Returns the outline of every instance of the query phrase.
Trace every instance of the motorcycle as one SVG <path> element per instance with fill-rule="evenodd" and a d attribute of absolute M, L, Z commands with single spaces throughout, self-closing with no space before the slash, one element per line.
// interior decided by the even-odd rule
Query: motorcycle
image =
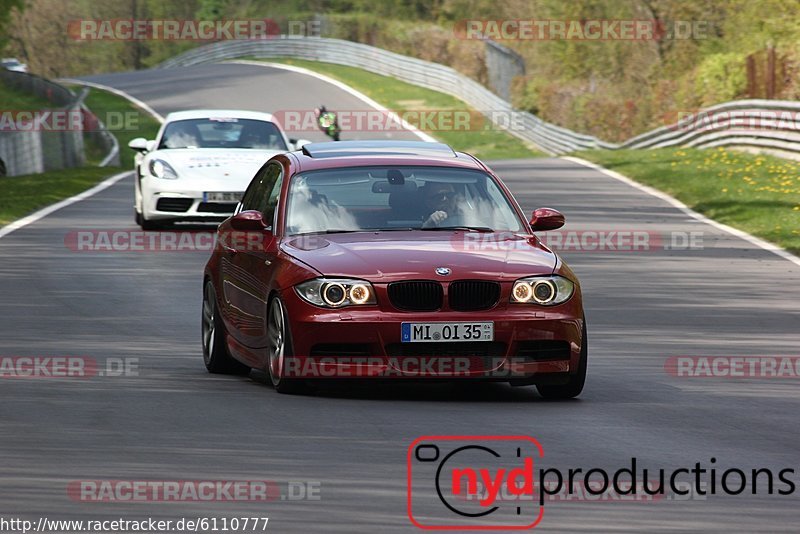
<path fill-rule="evenodd" d="M 315 110 L 315 113 L 319 128 L 334 141 L 339 141 L 341 131 L 338 124 L 338 120 L 335 112 L 328 111 L 325 106 L 321 106 Z"/>

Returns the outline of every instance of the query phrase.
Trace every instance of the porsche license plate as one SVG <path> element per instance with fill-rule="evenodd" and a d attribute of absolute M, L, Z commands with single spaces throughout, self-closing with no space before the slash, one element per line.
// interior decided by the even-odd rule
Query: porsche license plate
<path fill-rule="evenodd" d="M 237 192 L 204 192 L 204 202 L 239 202 L 243 193 Z"/>
<path fill-rule="evenodd" d="M 411 323 L 403 322 L 401 326 L 401 342 L 457 342 L 480 341 L 494 341 L 494 322 L 448 322 L 426 323 Z"/>

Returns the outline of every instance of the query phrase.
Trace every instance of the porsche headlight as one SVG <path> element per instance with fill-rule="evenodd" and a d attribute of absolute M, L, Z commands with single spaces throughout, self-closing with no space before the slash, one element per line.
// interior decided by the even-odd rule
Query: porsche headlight
<path fill-rule="evenodd" d="M 177 179 L 178 177 L 176 172 L 167 162 L 160 159 L 152 159 L 149 164 L 149 168 L 150 174 L 158 178 L 167 179 Z"/>
<path fill-rule="evenodd" d="M 552 276 L 534 277 L 524 278 L 516 281 L 513 286 L 510 301 L 513 303 L 530 303 L 549 306 L 560 304 L 568 300 L 574 292 L 574 284 L 569 280 L 560 276 L 554 275 Z"/>
<path fill-rule="evenodd" d="M 331 308 L 339 308 L 347 306 L 375 304 L 374 290 L 369 282 L 353 279 L 316 278 L 296 285 L 295 290 L 300 297 L 307 302 L 319 306 Z"/>

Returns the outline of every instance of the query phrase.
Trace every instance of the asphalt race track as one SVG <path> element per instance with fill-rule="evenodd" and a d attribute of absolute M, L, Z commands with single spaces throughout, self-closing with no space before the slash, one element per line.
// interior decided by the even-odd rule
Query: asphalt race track
<path fill-rule="evenodd" d="M 692 218 L 663 201 L 591 169 L 558 158 L 490 162 L 528 212 L 539 206 L 555 207 L 567 216 L 566 230 L 700 233 L 702 247 L 688 250 L 567 250 L 562 254 L 581 278 L 589 328 L 589 376 L 583 395 L 574 402 L 544 402 L 533 389 L 490 384 L 466 388 L 444 384 L 338 388 L 327 384 L 312 396 L 279 395 L 259 377 L 210 376 L 203 367 L 200 345 L 201 272 L 209 252 L 75 252 L 66 246 L 70 232 L 82 230 L 134 230 L 132 177 L 0 239 L 0 356 L 87 356 L 100 362 L 138 358 L 138 375 L 50 379 L 0 379 L 0 502 L 5 513 L 25 518 L 90 519 L 267 516 L 270 532 L 416 532 L 406 513 L 406 450 L 415 437 L 431 434 L 531 435 L 545 447 L 545 467 L 624 468 L 634 456 L 643 467 L 675 469 L 717 459 L 716 467 L 799 469 L 800 393 L 798 378 L 685 378 L 667 374 L 664 363 L 672 356 L 800 355 L 800 266 Z M 335 110 L 367 107 L 355 97 L 312 77 L 274 69 L 229 64 L 91 77 L 87 79 L 125 90 L 161 112 L 199 107 L 247 108 L 265 111 L 312 108 L 322 103 Z M 746 495 L 637 502 L 554 502 L 546 505 L 541 531 L 652 532 L 796 532 L 799 518 L 797 496 Z M 71 481 L 94 480 L 265 480 L 308 483 L 319 488 L 319 500 L 276 500 L 272 502 L 152 502 L 108 503 L 78 502 L 66 491 Z"/>

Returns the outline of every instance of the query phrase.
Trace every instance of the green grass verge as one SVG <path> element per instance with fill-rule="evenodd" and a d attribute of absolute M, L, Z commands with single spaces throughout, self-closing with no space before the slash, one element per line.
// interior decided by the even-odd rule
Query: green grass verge
<path fill-rule="evenodd" d="M 758 155 L 719 148 L 705 150 L 681 148 L 677 149 L 600 151 L 585 151 L 574 154 L 621 173 L 637 181 L 665 192 L 678 199 L 693 209 L 715 220 L 740 229 L 776 244 L 796 254 L 800 253 L 800 162 L 764 155 Z"/>
<path fill-rule="evenodd" d="M 97 89 L 92 89 L 86 100 L 87 106 L 102 120 L 109 116 L 108 112 L 123 113 L 131 113 L 127 126 L 113 131 L 120 143 L 121 167 L 103 167 L 90 166 L 0 179 L 0 227 L 36 210 L 79 193 L 93 186 L 108 176 L 133 168 L 133 151 L 127 148 L 127 144 L 132 138 L 141 136 L 150 139 L 154 138 L 160 124 L 147 113 L 133 105 L 125 98 Z M 87 147 L 87 160 L 96 162 L 107 155 L 96 147 Z"/>
<path fill-rule="evenodd" d="M 53 107 L 55 107 L 45 99 L 17 89 L 7 85 L 0 80 L 0 102 L 2 102 L 2 109 L 8 111 L 12 110 L 19 111 L 33 111 Z"/>
<path fill-rule="evenodd" d="M 406 83 L 390 77 L 378 75 L 362 69 L 326 63 L 295 59 L 276 59 L 268 61 L 307 68 L 341 81 L 363 93 L 392 111 L 399 112 L 437 110 L 473 110 L 464 102 L 450 95 Z M 544 154 L 527 145 L 521 140 L 503 131 L 490 128 L 471 131 L 439 129 L 435 130 L 420 128 L 439 140 L 458 150 L 472 154 L 482 159 L 502 159 L 540 157 Z M 473 112 L 472 117 L 477 117 L 481 114 Z M 315 106 L 326 102 L 313 102 Z M 261 61 L 267 61 L 253 58 L 246 58 Z M 480 119 L 479 123 L 489 122 Z M 345 139 L 347 132 L 342 132 Z"/>
<path fill-rule="evenodd" d="M 148 139 L 154 139 L 161 124 L 147 112 L 139 108 L 126 99 L 115 94 L 102 90 L 91 88 L 85 102 L 91 111 L 105 123 L 111 132 L 116 136 L 120 146 L 120 159 L 122 168 L 133 168 L 134 151 L 128 148 L 128 142 L 137 137 L 144 137 Z M 101 160 L 107 154 L 102 154 Z M 87 153 L 87 158 L 91 155 Z"/>
<path fill-rule="evenodd" d="M 83 168 L 47 172 L 42 174 L 9 177 L 0 179 L 0 226 L 3 226 L 34 211 L 79 193 L 93 186 L 110 175 L 120 171 L 114 168 L 87 167 Z"/>

